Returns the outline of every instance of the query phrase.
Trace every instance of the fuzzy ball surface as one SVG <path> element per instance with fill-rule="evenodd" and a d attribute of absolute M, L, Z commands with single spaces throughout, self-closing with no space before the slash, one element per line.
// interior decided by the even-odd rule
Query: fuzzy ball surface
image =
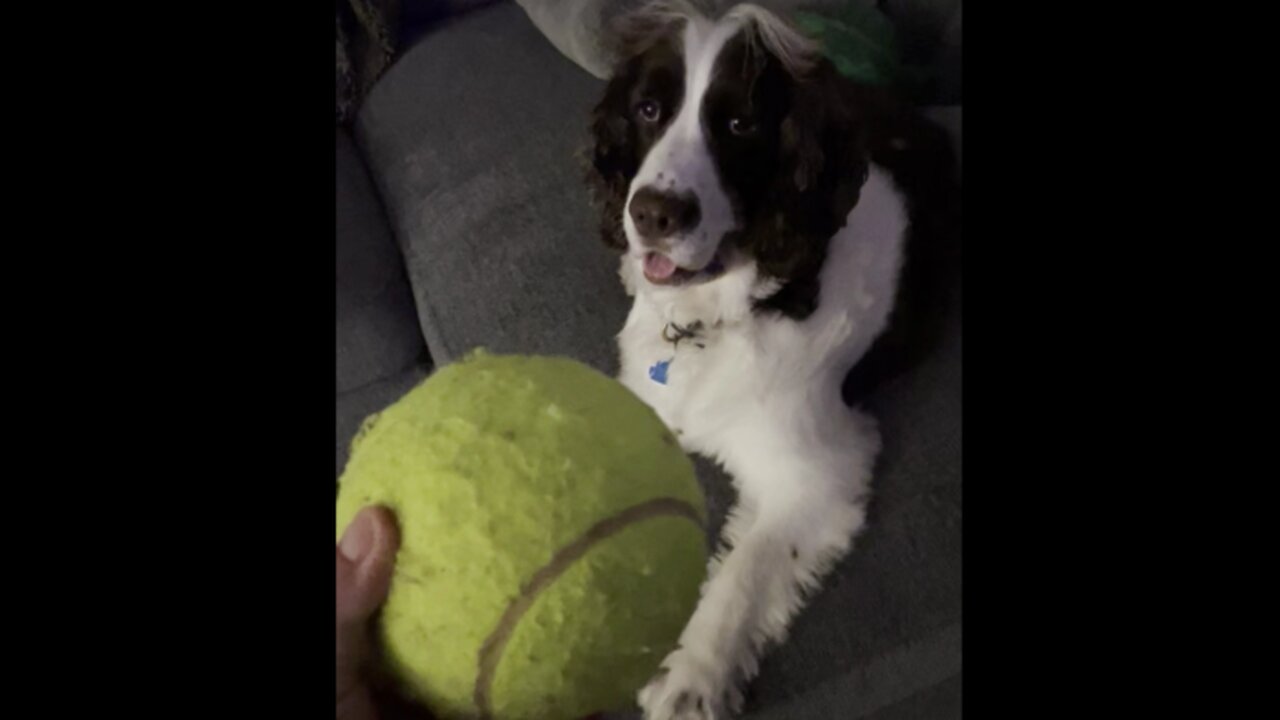
<path fill-rule="evenodd" d="M 620 383 L 582 364 L 563 358 L 489 355 L 481 352 L 441 369 L 393 405 L 367 421 L 355 441 L 337 493 L 337 536 L 364 505 L 383 505 L 396 512 L 402 542 L 389 595 L 377 622 L 384 663 L 406 692 L 442 718 L 567 720 L 633 706 L 635 692 L 655 673 L 694 608 L 706 568 L 705 505 L 690 462 L 659 417 Z"/>

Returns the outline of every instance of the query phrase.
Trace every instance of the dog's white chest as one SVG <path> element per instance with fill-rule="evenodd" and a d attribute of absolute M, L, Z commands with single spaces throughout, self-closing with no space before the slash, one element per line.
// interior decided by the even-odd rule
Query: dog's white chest
<path fill-rule="evenodd" d="M 692 450 L 705 450 L 705 444 L 725 423 L 725 416 L 732 416 L 734 407 L 746 401 L 737 375 L 745 370 L 732 361 L 733 355 L 743 358 L 745 346 L 742 329 L 711 326 L 695 320 L 687 324 L 668 321 L 638 308 L 619 337 L 622 361 L 621 380 L 654 410 L 678 436 L 685 447 Z M 727 392 L 734 387 L 740 388 L 738 393 Z"/>

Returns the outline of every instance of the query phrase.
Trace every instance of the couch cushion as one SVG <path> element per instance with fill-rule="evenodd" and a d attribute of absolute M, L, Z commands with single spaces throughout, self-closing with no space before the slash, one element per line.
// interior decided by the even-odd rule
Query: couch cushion
<path fill-rule="evenodd" d="M 336 389 L 340 393 L 392 376 L 423 359 L 425 350 L 400 252 L 395 244 L 364 164 L 349 135 L 339 127 L 336 145 Z"/>
<path fill-rule="evenodd" d="M 556 52 L 514 4 L 504 4 L 475 11 L 426 36 L 393 67 L 369 96 L 356 124 L 359 137 L 381 189 L 413 283 L 423 333 L 437 362 L 446 362 L 479 345 L 497 351 L 569 355 L 610 373 L 615 366 L 613 339 L 626 316 L 626 299 L 616 278 L 616 256 L 601 244 L 576 154 L 585 146 L 587 115 L 603 85 Z"/>

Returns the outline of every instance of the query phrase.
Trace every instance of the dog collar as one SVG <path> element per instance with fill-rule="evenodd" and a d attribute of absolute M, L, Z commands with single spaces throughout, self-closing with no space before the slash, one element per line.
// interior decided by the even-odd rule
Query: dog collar
<path fill-rule="evenodd" d="M 661 385 L 667 385 L 670 366 L 675 359 L 675 352 L 683 340 L 691 340 L 698 349 L 705 349 L 705 344 L 699 341 L 704 324 L 699 320 L 683 326 L 675 322 L 668 322 L 661 331 L 662 339 L 672 345 L 672 356 L 654 363 L 648 370 L 648 375 L 651 380 Z"/>
<path fill-rule="evenodd" d="M 671 343 L 674 349 L 678 349 L 679 343 L 686 339 L 697 339 L 703 327 L 703 323 L 699 320 L 693 322 L 686 326 L 682 326 L 674 322 L 668 322 L 664 327 L 662 331 L 662 336 L 665 341 Z M 704 344 L 694 342 L 700 348 L 705 348 Z"/>

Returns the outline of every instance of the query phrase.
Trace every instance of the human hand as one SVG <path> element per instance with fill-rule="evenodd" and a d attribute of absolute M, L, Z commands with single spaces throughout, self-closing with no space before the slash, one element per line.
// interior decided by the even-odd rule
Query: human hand
<path fill-rule="evenodd" d="M 367 682 L 366 671 L 371 658 L 371 644 L 369 634 L 369 620 L 385 600 L 389 589 L 396 552 L 399 546 L 399 534 L 394 515 L 383 507 L 366 507 L 355 516 L 336 548 L 336 624 L 337 720 L 376 720 L 377 714 Z"/>

